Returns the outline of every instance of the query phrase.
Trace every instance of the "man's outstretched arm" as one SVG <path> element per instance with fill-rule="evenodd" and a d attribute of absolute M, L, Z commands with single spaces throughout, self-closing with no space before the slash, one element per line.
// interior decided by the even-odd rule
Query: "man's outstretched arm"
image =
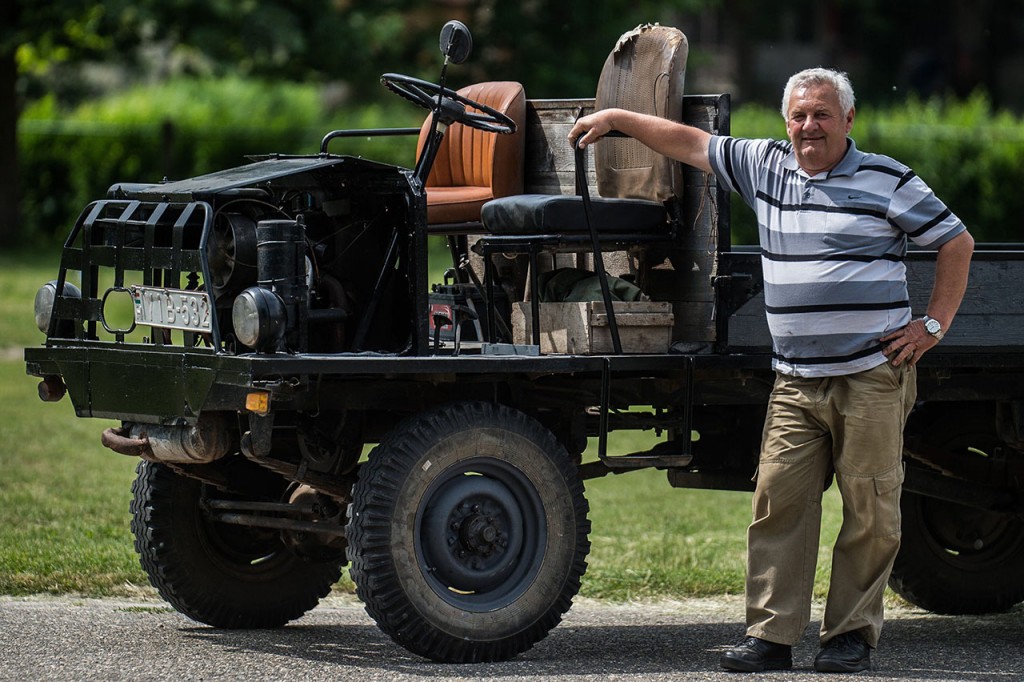
<path fill-rule="evenodd" d="M 656 116 L 615 108 L 602 110 L 577 120 L 569 134 L 569 142 L 575 144 L 577 138 L 581 138 L 581 147 L 593 143 L 611 131 L 616 130 L 636 139 L 658 153 L 710 173 L 711 169 L 708 157 L 710 134 L 700 129 Z"/>

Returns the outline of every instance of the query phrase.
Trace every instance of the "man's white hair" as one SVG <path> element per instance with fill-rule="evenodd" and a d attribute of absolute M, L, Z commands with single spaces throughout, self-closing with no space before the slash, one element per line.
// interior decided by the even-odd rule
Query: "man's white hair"
<path fill-rule="evenodd" d="M 855 97 L 851 83 L 846 73 L 831 69 L 817 67 L 800 71 L 789 78 L 784 90 L 781 106 L 781 113 L 784 119 L 788 120 L 789 103 L 793 92 L 801 88 L 813 85 L 828 85 L 834 88 L 837 93 L 844 118 L 853 109 L 855 101 Z"/>

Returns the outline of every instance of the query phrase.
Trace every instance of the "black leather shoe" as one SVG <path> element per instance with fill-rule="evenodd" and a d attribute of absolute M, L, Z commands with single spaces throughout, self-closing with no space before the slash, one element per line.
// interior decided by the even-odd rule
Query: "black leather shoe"
<path fill-rule="evenodd" d="M 720 663 L 723 668 L 736 671 L 749 672 L 758 672 L 768 670 L 787 670 L 792 668 L 791 646 L 770 642 L 756 637 L 748 636 L 739 644 L 729 649 L 721 656 Z"/>
<path fill-rule="evenodd" d="M 814 663 L 814 669 L 819 672 L 832 672 L 849 673 L 870 670 L 870 652 L 871 648 L 860 634 L 856 632 L 847 632 L 830 639 L 823 647 L 816 657 Z"/>

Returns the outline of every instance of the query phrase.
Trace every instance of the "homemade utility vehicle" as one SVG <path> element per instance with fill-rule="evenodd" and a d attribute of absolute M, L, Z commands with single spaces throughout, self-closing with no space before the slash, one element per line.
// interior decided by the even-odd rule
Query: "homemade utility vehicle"
<path fill-rule="evenodd" d="M 470 32 L 451 21 L 440 35 L 445 64 L 438 84 L 386 73 L 383 84 L 430 112 L 422 129 L 333 131 L 316 155 L 264 156 L 238 168 L 161 184 L 121 184 L 84 209 L 64 245 L 59 275 L 39 291 L 34 310 L 46 344 L 24 351 L 28 373 L 41 378 L 40 397 L 53 401 L 68 393 L 78 416 L 119 420 L 102 438 L 108 448 L 140 458 L 131 511 L 136 550 L 152 583 L 175 608 L 195 620 L 225 628 L 275 627 L 299 617 L 326 595 L 347 563 L 369 615 L 394 639 L 414 653 L 440 661 L 507 660 L 544 637 L 570 606 L 586 567 L 590 524 L 582 480 L 642 468 L 664 469 L 671 487 L 751 490 L 764 409 L 773 379 L 758 250 L 731 246 L 728 203 L 711 176 L 646 154 L 634 140 L 607 139 L 594 147 L 593 171 L 565 137 L 579 112 L 626 101 L 719 133 L 728 133 L 729 97 L 682 94 L 686 41 L 678 31 L 648 25 L 625 35 L 606 62 L 596 100 L 529 101 L 517 83 L 480 84 L 456 93 L 445 85 L 445 69 L 469 56 Z M 924 608 L 948 614 L 1004 610 L 1024 599 L 1024 256 L 1017 245 L 979 247 L 966 300 L 954 327 L 920 365 L 920 400 L 907 429 L 902 549 L 890 580 L 895 591 Z M 413 169 L 328 152 L 349 137 L 397 133 L 419 134 L 419 158 Z M 554 276 L 583 269 L 599 274 L 594 300 L 543 300 Z M 905 260 L 918 315 L 930 290 L 935 254 L 910 250 Z M 448 240 L 453 259 L 445 281 L 430 286 L 426 256 L 430 234 Z M 609 453 L 607 434 L 615 430 L 649 430 L 652 448 L 638 453 Z M 622 284 L 644 292 L 639 301 L 612 300 Z M 628 188 L 656 188 L 647 197 Z"/>

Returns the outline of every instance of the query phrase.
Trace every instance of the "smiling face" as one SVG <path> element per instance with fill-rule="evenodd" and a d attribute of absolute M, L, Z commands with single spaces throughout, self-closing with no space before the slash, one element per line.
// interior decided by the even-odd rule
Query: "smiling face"
<path fill-rule="evenodd" d="M 811 176 L 832 169 L 845 155 L 847 148 L 846 138 L 852 128 L 855 112 L 852 108 L 844 116 L 837 92 L 830 84 L 812 84 L 795 89 L 790 98 L 787 114 L 787 134 L 793 145 L 796 159 L 801 168 Z"/>

